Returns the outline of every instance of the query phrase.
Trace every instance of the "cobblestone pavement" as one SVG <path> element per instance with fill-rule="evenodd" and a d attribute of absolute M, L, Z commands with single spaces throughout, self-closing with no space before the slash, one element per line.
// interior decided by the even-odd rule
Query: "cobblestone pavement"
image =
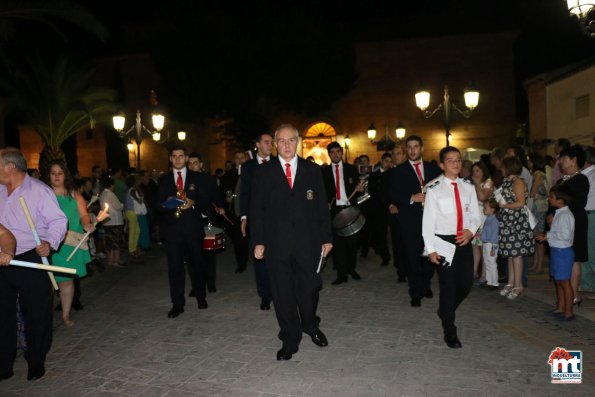
<path fill-rule="evenodd" d="M 74 313 L 75 327 L 65 329 L 56 313 L 53 347 L 47 359 L 45 377 L 35 382 L 26 382 L 26 362 L 22 356 L 17 357 L 14 378 L 0 382 L 0 397 L 45 396 L 251 396 L 504 396 L 593 395 L 595 372 L 595 335 L 592 309 L 582 307 L 574 323 L 561 323 L 543 314 L 552 306 L 552 287 L 544 276 L 533 276 L 528 293 L 514 301 L 508 301 L 496 292 L 475 288 L 459 310 L 457 321 L 463 349 L 448 349 L 443 342 L 440 324 L 436 315 L 438 288 L 434 279 L 436 298 L 423 300 L 421 308 L 410 308 L 406 284 L 397 284 L 394 268 L 379 266 L 380 260 L 375 255 L 359 260 L 358 270 L 363 279 L 336 286 L 329 285 L 335 276 L 330 264 L 324 272 L 325 287 L 321 293 L 319 313 L 322 318 L 321 329 L 328 335 L 329 347 L 316 347 L 306 335 L 297 354 L 288 362 L 277 362 L 274 355 L 281 345 L 276 336 L 278 328 L 273 311 L 260 311 L 251 267 L 243 274 L 235 274 L 231 250 L 218 256 L 218 292 L 208 295 L 209 309 L 199 311 L 194 300 L 188 299 L 185 313 L 174 319 L 166 318 L 170 307 L 165 259 L 161 248 L 155 248 L 146 263 L 99 273 L 83 282 L 83 310 Z M 547 356 L 557 345 L 583 352 L 583 385 L 551 385 Z"/>

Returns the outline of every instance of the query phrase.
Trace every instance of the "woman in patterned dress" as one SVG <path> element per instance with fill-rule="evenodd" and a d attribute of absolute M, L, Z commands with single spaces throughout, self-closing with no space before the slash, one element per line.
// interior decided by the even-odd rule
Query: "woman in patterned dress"
<path fill-rule="evenodd" d="M 504 178 L 499 195 L 500 209 L 498 213 L 499 225 L 499 256 L 508 258 L 508 283 L 501 291 L 501 296 L 506 296 L 510 299 L 514 299 L 523 292 L 522 280 L 523 266 L 523 257 L 534 254 L 533 233 L 529 224 L 527 213 L 524 208 L 526 203 L 528 193 L 526 184 L 520 176 L 522 169 L 522 165 L 519 159 L 515 157 L 507 157 L 502 162 L 502 171 Z"/>

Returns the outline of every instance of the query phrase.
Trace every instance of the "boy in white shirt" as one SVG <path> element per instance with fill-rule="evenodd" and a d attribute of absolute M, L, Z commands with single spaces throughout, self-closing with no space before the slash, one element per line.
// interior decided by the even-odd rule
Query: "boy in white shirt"
<path fill-rule="evenodd" d="M 551 188 L 548 199 L 551 206 L 557 208 L 551 225 L 550 231 L 545 234 L 536 235 L 536 240 L 540 242 L 548 241 L 550 248 L 550 274 L 552 274 L 556 284 L 556 291 L 558 306 L 551 313 L 559 317 L 559 321 L 570 321 L 574 320 L 573 307 L 573 291 L 570 281 L 574 259 L 573 243 L 574 235 L 575 220 L 567 205 L 571 200 L 570 194 L 561 186 L 555 186 Z"/>

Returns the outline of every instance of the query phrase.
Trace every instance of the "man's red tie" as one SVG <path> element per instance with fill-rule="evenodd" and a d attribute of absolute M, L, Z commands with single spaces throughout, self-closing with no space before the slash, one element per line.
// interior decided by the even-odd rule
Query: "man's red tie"
<path fill-rule="evenodd" d="M 290 189 L 292 189 L 292 180 L 291 165 L 290 163 L 286 163 L 285 165 L 286 169 L 286 176 Z"/>
<path fill-rule="evenodd" d="M 181 171 L 177 171 L 178 177 L 177 175 L 176 187 L 177 185 L 177 190 L 180 191 L 184 189 L 184 185 L 181 173 Z"/>
<path fill-rule="evenodd" d="M 421 173 L 420 166 L 421 162 L 417 162 L 419 163 L 414 163 L 416 173 L 420 182 L 423 187 L 424 185 L 424 181 L 423 177 Z"/>
<path fill-rule="evenodd" d="M 336 200 L 341 200 L 341 196 L 340 179 L 339 164 L 336 164 L 335 172 L 336 186 Z"/>
<path fill-rule="evenodd" d="M 454 188 L 455 199 L 456 203 L 457 219 L 457 234 L 463 230 L 463 218 L 461 202 L 457 183 L 455 182 L 451 182 Z"/>

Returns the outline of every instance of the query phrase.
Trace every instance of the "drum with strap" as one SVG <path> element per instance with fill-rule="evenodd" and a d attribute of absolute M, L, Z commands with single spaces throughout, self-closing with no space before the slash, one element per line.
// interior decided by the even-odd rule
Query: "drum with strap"
<path fill-rule="evenodd" d="M 205 236 L 203 242 L 203 250 L 218 252 L 225 250 L 225 242 L 224 229 L 210 225 L 204 227 Z"/>

